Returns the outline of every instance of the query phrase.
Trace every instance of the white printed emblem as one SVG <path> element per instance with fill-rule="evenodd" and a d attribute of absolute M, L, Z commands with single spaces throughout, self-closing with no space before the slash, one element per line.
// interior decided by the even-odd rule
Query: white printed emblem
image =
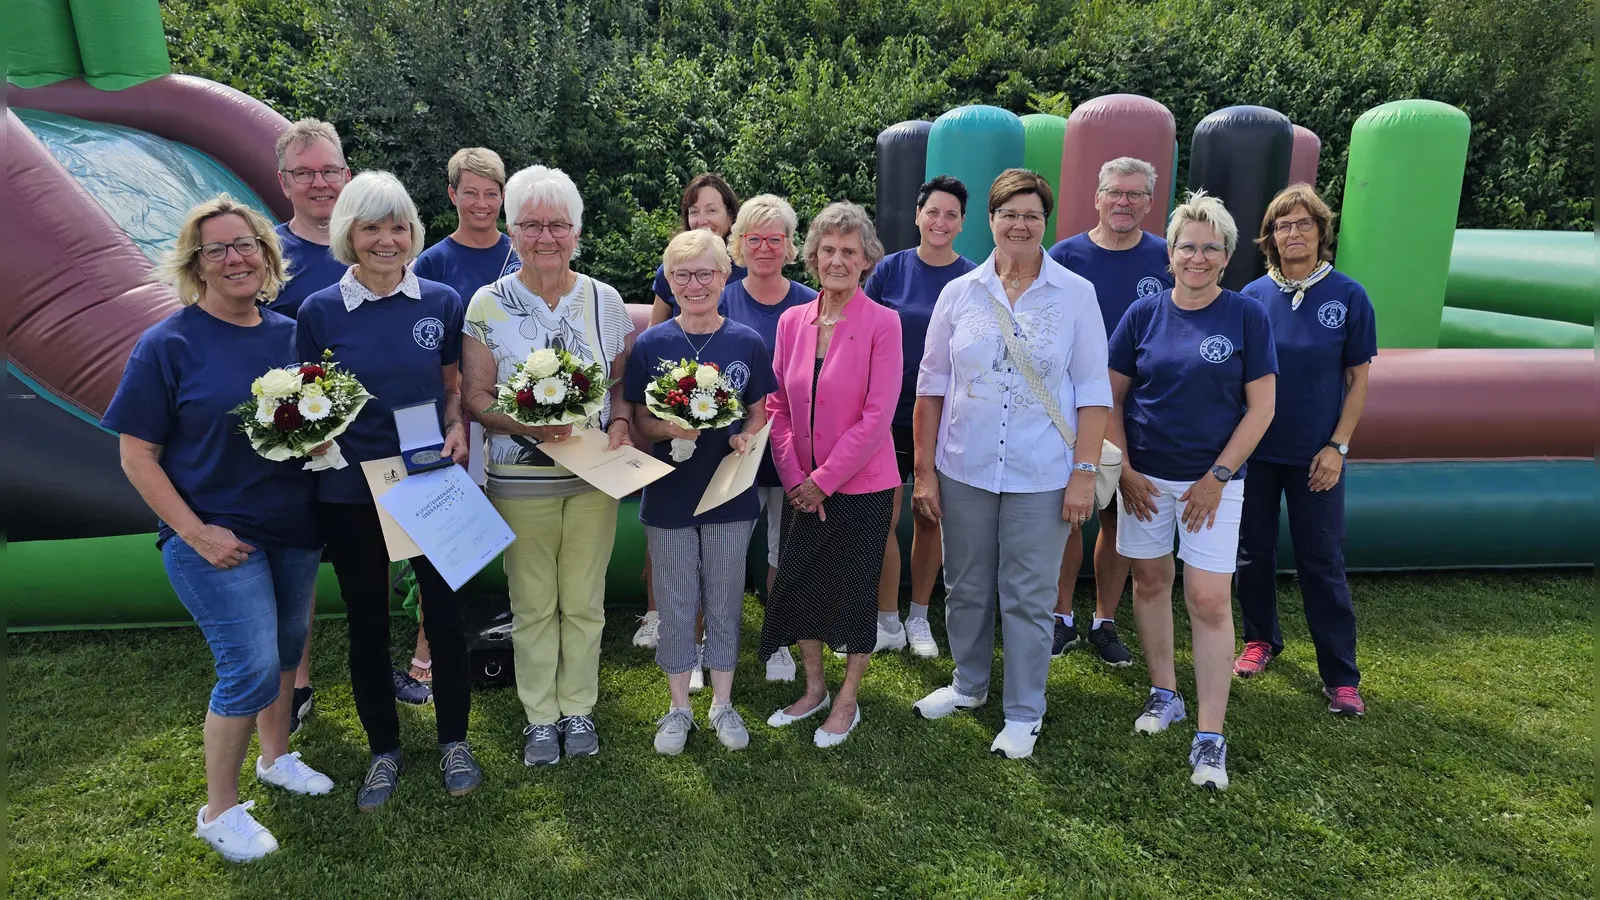
<path fill-rule="evenodd" d="M 1234 348 L 1231 342 L 1225 335 L 1213 335 L 1204 339 L 1200 345 L 1200 354 L 1205 361 L 1212 363 L 1222 363 L 1229 359 L 1233 353 Z"/>
<path fill-rule="evenodd" d="M 1160 292 L 1163 288 L 1162 282 L 1157 278 L 1150 276 L 1146 276 L 1137 283 L 1136 290 L 1136 297 L 1142 298 L 1154 295 Z"/>
<path fill-rule="evenodd" d="M 436 350 L 441 346 L 444 335 L 444 326 L 441 320 L 435 317 L 426 317 L 416 322 L 413 329 L 413 337 L 417 344 L 425 350 Z"/>
<path fill-rule="evenodd" d="M 735 392 L 742 393 L 751 376 L 751 370 L 744 361 L 735 361 L 724 369 L 723 376 Z"/>
<path fill-rule="evenodd" d="M 1339 301 L 1328 301 L 1319 308 L 1317 313 L 1318 321 L 1325 327 L 1332 329 L 1340 328 L 1344 323 L 1347 315 L 1347 307 Z"/>

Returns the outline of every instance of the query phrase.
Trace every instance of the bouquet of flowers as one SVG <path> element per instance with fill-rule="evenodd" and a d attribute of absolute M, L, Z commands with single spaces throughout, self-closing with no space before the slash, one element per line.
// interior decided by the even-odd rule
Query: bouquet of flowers
<path fill-rule="evenodd" d="M 231 411 L 242 419 L 241 431 L 249 438 L 254 449 L 265 459 L 279 461 L 308 456 L 312 449 L 334 440 L 349 427 L 371 396 L 357 379 L 332 361 L 332 351 L 325 350 L 321 361 L 271 369 L 251 384 L 252 399 Z M 327 452 L 308 461 L 303 468 L 308 470 L 339 469 L 348 466 L 336 443 Z"/>
<path fill-rule="evenodd" d="M 726 380 L 715 363 L 681 359 L 676 362 L 664 361 L 660 367 L 660 373 L 646 388 L 646 405 L 649 411 L 658 418 L 687 429 L 702 430 L 722 428 L 744 417 L 745 411 L 737 392 Z M 671 457 L 676 462 L 683 462 L 693 455 L 695 445 L 693 440 L 673 439 L 671 443 Z"/>
<path fill-rule="evenodd" d="M 583 422 L 601 410 L 607 391 L 616 381 L 604 379 L 602 367 L 597 363 L 586 365 L 570 352 L 548 348 L 532 350 L 524 361 L 515 364 L 509 382 L 496 384 L 496 400 L 488 410 L 509 416 L 521 424 L 531 426 L 565 425 Z"/>

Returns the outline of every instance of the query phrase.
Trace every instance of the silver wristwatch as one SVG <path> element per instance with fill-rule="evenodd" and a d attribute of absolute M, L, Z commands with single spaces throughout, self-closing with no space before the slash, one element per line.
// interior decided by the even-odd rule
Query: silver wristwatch
<path fill-rule="evenodd" d="M 1071 468 L 1075 471 L 1080 471 L 1098 475 L 1100 469 L 1098 465 L 1089 462 L 1075 462 Z"/>

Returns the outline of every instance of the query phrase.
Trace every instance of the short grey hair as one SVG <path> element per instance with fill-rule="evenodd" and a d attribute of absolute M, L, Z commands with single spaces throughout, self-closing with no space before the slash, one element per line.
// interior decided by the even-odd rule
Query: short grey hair
<path fill-rule="evenodd" d="M 512 229 L 527 204 L 556 206 L 565 210 L 575 229 L 582 230 L 583 199 L 572 179 L 561 170 L 540 165 L 535 165 L 519 170 L 505 183 L 505 212 L 508 224 Z"/>
<path fill-rule="evenodd" d="M 1157 184 L 1157 171 L 1151 163 L 1140 159 L 1123 156 L 1105 162 L 1100 169 L 1097 185 L 1097 192 L 1106 188 L 1111 176 L 1124 176 L 1143 175 L 1147 179 L 1149 192 L 1153 195 Z"/>
<path fill-rule="evenodd" d="M 412 241 L 405 262 L 413 261 L 423 250 L 425 231 L 416 206 L 403 185 L 393 174 L 382 171 L 367 171 L 352 178 L 336 200 L 329 225 L 331 252 L 335 259 L 346 265 L 354 265 L 357 261 L 351 239 L 351 233 L 357 225 L 394 219 L 409 224 Z"/>
<path fill-rule="evenodd" d="M 313 118 L 303 118 L 294 122 L 277 137 L 275 148 L 278 169 L 283 170 L 289 153 L 309 146 L 320 140 L 331 142 L 343 162 L 344 156 L 341 140 L 335 128 L 329 123 Z"/>
<path fill-rule="evenodd" d="M 845 235 L 858 234 L 867 264 L 860 275 L 860 281 L 863 285 L 877 264 L 884 258 L 885 251 L 872 220 L 862 207 L 853 203 L 840 201 L 830 204 L 810 222 L 802 253 L 806 269 L 813 277 L 821 278 L 816 264 L 822 238 L 831 234 Z"/>
<path fill-rule="evenodd" d="M 1166 239 L 1169 246 L 1175 245 L 1184 226 L 1191 223 L 1199 223 L 1211 226 L 1223 239 L 1226 252 L 1231 257 L 1237 246 L 1239 233 L 1235 221 L 1219 197 L 1208 194 L 1203 190 L 1186 193 L 1183 203 L 1172 210 L 1167 230 Z"/>

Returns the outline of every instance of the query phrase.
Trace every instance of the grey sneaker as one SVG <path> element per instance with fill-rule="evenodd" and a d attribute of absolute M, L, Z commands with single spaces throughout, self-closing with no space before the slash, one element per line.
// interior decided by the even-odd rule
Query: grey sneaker
<path fill-rule="evenodd" d="M 524 728 L 523 733 L 525 737 L 523 759 L 525 766 L 549 766 L 559 762 L 561 754 L 558 729 L 555 724 L 530 724 Z"/>
<path fill-rule="evenodd" d="M 441 745 L 441 758 L 439 767 L 443 774 L 443 784 L 448 794 L 453 797 L 462 797 L 472 792 L 482 782 L 483 774 L 472 753 L 467 742 L 463 740 Z"/>
<path fill-rule="evenodd" d="M 564 737 L 564 749 L 567 756 L 597 756 L 600 749 L 597 733 L 592 715 L 565 716 L 557 723 Z"/>
<path fill-rule="evenodd" d="M 654 747 L 657 752 L 664 755 L 675 756 L 683 751 L 689 734 L 695 727 L 691 711 L 681 709 L 669 709 L 668 713 L 657 722 L 658 730 L 654 740 Z"/>
<path fill-rule="evenodd" d="M 397 785 L 398 778 L 403 770 L 403 762 L 399 750 L 372 756 L 372 761 L 357 794 L 357 806 L 359 812 L 372 812 L 388 801 Z"/>
<path fill-rule="evenodd" d="M 741 715 L 730 705 L 722 708 L 715 707 L 708 713 L 710 724 L 723 746 L 731 750 L 743 750 L 749 745 L 749 735 Z"/>

